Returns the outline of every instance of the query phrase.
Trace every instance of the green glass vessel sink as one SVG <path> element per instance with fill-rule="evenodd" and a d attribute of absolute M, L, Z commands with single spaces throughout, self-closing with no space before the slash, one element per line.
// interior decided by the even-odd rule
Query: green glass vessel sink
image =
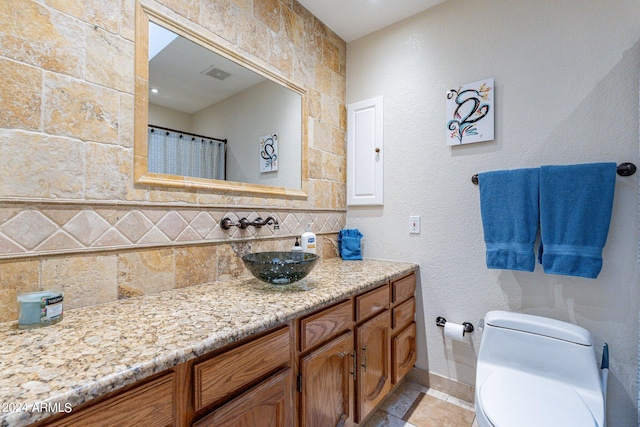
<path fill-rule="evenodd" d="M 261 252 L 244 255 L 242 259 L 246 267 L 255 277 L 264 282 L 279 285 L 283 285 L 296 282 L 306 277 L 313 268 L 319 259 L 318 255 L 306 252 Z"/>

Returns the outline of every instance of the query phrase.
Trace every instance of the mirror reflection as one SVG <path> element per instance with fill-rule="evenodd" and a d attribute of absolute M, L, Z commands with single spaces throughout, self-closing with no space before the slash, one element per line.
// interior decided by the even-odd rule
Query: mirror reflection
<path fill-rule="evenodd" d="M 303 142 L 301 94 L 208 49 L 151 21 L 148 36 L 148 149 L 148 172 L 298 189 L 302 187 L 302 164 Z"/>

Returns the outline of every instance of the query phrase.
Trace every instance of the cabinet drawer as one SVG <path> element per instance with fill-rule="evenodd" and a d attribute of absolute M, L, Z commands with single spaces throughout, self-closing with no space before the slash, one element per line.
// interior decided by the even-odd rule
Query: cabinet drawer
<path fill-rule="evenodd" d="M 396 384 L 409 373 L 416 361 L 416 323 L 414 322 L 392 339 L 392 383 Z"/>
<path fill-rule="evenodd" d="M 86 409 L 73 413 L 55 422 L 46 425 L 50 427 L 75 427 L 94 426 L 98 427 L 123 426 L 129 426 L 133 427 L 142 425 L 165 426 L 175 425 L 174 418 L 174 394 L 175 374 L 172 372 L 110 398 Z"/>
<path fill-rule="evenodd" d="M 211 359 L 194 365 L 194 389 L 195 410 L 197 411 L 213 403 L 218 402 L 228 397 L 238 390 L 256 381 L 283 365 L 288 363 L 290 358 L 289 328 L 286 327 L 221 354 Z"/>
<path fill-rule="evenodd" d="M 389 306 L 389 288 L 388 284 L 356 297 L 356 321 L 360 322 L 388 308 Z"/>
<path fill-rule="evenodd" d="M 408 300 L 402 303 L 396 307 L 392 310 L 392 328 L 395 330 L 399 330 L 403 328 L 410 323 L 414 321 L 415 309 L 415 298 L 413 297 Z"/>
<path fill-rule="evenodd" d="M 403 301 L 413 296 L 416 288 L 416 277 L 414 272 L 410 275 L 397 280 L 392 283 L 392 303 L 398 303 Z"/>
<path fill-rule="evenodd" d="M 304 352 L 308 349 L 335 336 L 349 328 L 352 322 L 352 302 L 349 300 L 332 307 L 321 311 L 304 318 L 300 322 L 300 350 Z"/>

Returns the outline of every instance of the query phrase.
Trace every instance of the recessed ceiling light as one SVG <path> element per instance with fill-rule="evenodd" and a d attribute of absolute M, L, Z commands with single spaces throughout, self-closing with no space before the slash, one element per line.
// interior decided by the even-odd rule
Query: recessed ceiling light
<path fill-rule="evenodd" d="M 151 88 L 151 92 L 154 93 L 158 93 L 158 89 L 156 88 Z"/>

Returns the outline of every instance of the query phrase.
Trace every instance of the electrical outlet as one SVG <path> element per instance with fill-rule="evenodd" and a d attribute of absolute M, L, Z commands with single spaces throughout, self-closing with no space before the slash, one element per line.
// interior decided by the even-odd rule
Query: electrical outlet
<path fill-rule="evenodd" d="M 410 222 L 409 233 L 412 234 L 420 234 L 420 216 L 410 216 Z"/>

